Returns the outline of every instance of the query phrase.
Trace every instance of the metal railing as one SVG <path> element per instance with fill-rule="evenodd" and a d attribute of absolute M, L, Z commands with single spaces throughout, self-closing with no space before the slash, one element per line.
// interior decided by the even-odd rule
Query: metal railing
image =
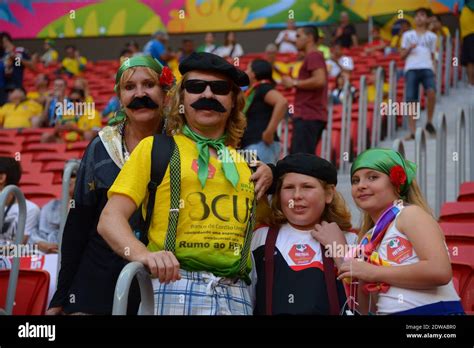
<path fill-rule="evenodd" d="M 442 71 L 444 52 L 444 41 L 443 37 L 441 37 L 440 42 L 438 53 L 438 58 L 436 68 L 436 97 L 438 101 L 441 96 L 442 80 Z"/>
<path fill-rule="evenodd" d="M 398 138 L 394 140 L 392 147 L 393 150 L 399 152 L 405 159 L 406 157 L 405 147 L 402 139 Z"/>
<path fill-rule="evenodd" d="M 333 103 L 332 98 L 329 98 L 328 103 L 328 121 L 326 127 L 327 132 L 326 143 L 326 148 L 325 146 L 327 159 L 329 161 L 333 160 L 331 158 L 332 151 L 331 153 L 332 145 L 331 140 L 332 134 L 333 114 Z"/>
<path fill-rule="evenodd" d="M 59 274 L 61 266 L 61 251 L 62 241 L 63 235 L 68 213 L 68 208 L 71 203 L 69 195 L 69 187 L 72 174 L 75 171 L 77 171 L 80 165 L 80 160 L 71 160 L 66 162 L 62 180 L 62 190 L 61 203 L 60 210 L 61 208 L 60 223 L 60 228 L 58 234 L 58 247 L 57 270 L 57 279 L 59 279 Z"/>
<path fill-rule="evenodd" d="M 396 103 L 397 91 L 397 82 L 396 61 L 392 60 L 389 65 L 389 87 L 388 100 L 392 103 Z M 389 111 L 387 117 L 387 138 L 391 140 L 394 138 L 396 130 L 396 119 L 397 115 L 392 115 L 392 111 Z M 383 100 L 383 84 L 382 86 L 382 102 Z"/>
<path fill-rule="evenodd" d="M 284 118 L 279 124 L 277 128 L 277 134 L 280 139 L 281 139 L 283 131 L 284 132 L 283 139 L 283 157 L 285 157 L 288 153 L 288 143 L 289 129 L 288 129 L 290 114 L 289 116 L 289 112 L 286 112 Z"/>
<path fill-rule="evenodd" d="M 383 73 L 383 67 L 378 67 L 376 71 L 376 91 L 374 105 L 373 117 L 372 128 L 371 147 L 373 148 L 377 147 L 380 142 L 381 138 L 381 117 L 380 113 L 381 109 L 380 106 L 383 100 L 383 86 L 384 82 Z"/>
<path fill-rule="evenodd" d="M 26 203 L 24 195 L 18 187 L 14 185 L 7 185 L 2 191 L 0 195 L 0 231 L 3 227 L 5 206 L 10 195 L 13 194 L 18 203 L 19 211 L 18 223 L 15 235 L 15 244 L 18 250 L 23 241 L 26 221 Z M 19 253 L 13 257 L 12 267 L 10 273 L 4 313 L 8 315 L 12 315 L 16 292 L 19 273 L 20 257 Z"/>
<path fill-rule="evenodd" d="M 453 65 L 453 77 L 454 75 L 453 82 L 453 88 L 457 88 L 459 77 L 459 66 L 461 62 L 460 61 L 460 44 L 459 29 L 456 29 L 454 39 L 454 58 L 456 58 L 456 64 Z"/>
<path fill-rule="evenodd" d="M 435 202 L 434 209 L 435 207 L 435 216 L 439 218 L 440 211 L 442 204 L 446 201 L 447 169 L 447 128 L 446 115 L 443 113 L 441 113 L 438 119 L 437 131 L 436 138 L 436 168 L 437 166 L 436 175 L 436 179 Z"/>
<path fill-rule="evenodd" d="M 359 154 L 367 149 L 367 106 L 368 102 L 367 97 L 367 89 L 366 76 L 362 75 L 360 78 L 359 97 L 358 123 L 358 133 L 357 150 L 357 154 Z"/>
<path fill-rule="evenodd" d="M 137 277 L 138 282 L 140 289 L 141 302 L 139 308 L 138 315 L 154 315 L 154 297 L 153 288 L 150 276 L 144 265 L 138 262 L 131 262 L 124 267 L 120 274 L 116 284 L 113 304 L 112 315 L 126 315 L 127 313 L 128 297 L 131 284 L 134 278 Z"/>
<path fill-rule="evenodd" d="M 328 160 L 327 155 L 327 148 L 326 150 L 327 144 L 327 135 L 328 137 L 327 131 L 328 130 L 324 129 L 321 136 L 321 145 L 322 143 L 320 157 L 324 159 Z"/>
<path fill-rule="evenodd" d="M 346 80 L 344 84 L 343 91 L 342 114 L 341 130 L 340 147 L 340 154 L 339 169 L 340 173 L 344 173 L 347 171 L 350 152 L 350 136 L 351 124 L 352 102 L 352 95 L 350 85 L 350 81 Z M 349 156 L 346 161 L 345 156 Z"/>
<path fill-rule="evenodd" d="M 427 195 L 427 181 L 426 183 L 427 175 L 427 146 L 426 135 L 424 129 L 420 127 L 417 127 L 415 135 L 415 162 L 417 166 L 416 179 L 423 195 L 426 199 Z"/>
<path fill-rule="evenodd" d="M 450 79 L 451 75 L 452 59 L 452 42 L 450 37 L 446 37 L 445 44 L 446 42 L 445 63 L 444 79 L 445 85 L 444 83 L 445 87 L 444 93 L 445 95 L 449 95 L 450 89 Z"/>
<path fill-rule="evenodd" d="M 459 112 L 459 116 L 457 120 L 456 127 L 455 149 L 457 156 L 457 161 L 455 161 L 455 186 L 454 190 L 456 199 L 459 193 L 459 188 L 461 184 L 465 181 L 466 163 L 465 161 L 466 157 L 466 150 L 465 152 L 466 144 L 466 114 L 464 109 L 460 107 Z"/>

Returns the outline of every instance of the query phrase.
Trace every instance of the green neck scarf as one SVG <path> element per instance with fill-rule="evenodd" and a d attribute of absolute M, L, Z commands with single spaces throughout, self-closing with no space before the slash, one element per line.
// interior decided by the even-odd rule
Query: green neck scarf
<path fill-rule="evenodd" d="M 229 151 L 224 143 L 227 135 L 224 135 L 217 139 L 212 139 L 201 136 L 193 131 L 185 124 L 182 130 L 183 134 L 197 143 L 198 157 L 198 177 L 203 189 L 205 186 L 208 175 L 208 168 L 210 157 L 209 146 L 210 146 L 217 150 L 218 156 L 222 156 L 223 160 L 221 161 L 224 174 L 227 180 L 236 188 L 239 181 L 239 174 Z"/>
<path fill-rule="evenodd" d="M 128 69 L 134 67 L 148 67 L 155 71 L 160 75 L 162 71 L 163 67 L 161 63 L 157 60 L 149 56 L 134 56 L 136 57 L 127 58 L 121 65 L 116 75 L 114 90 L 118 94 L 120 80 L 124 72 Z M 114 125 L 118 123 L 123 122 L 126 118 L 126 113 L 121 109 L 115 113 L 113 117 L 108 121 L 108 125 Z"/>
<path fill-rule="evenodd" d="M 363 152 L 356 158 L 351 168 L 351 178 L 357 170 L 365 168 L 368 169 L 372 169 L 384 173 L 389 176 L 393 167 L 398 165 L 402 168 L 406 176 L 406 181 L 399 186 L 399 191 L 402 198 L 406 200 L 409 187 L 412 184 L 413 180 L 416 176 L 416 164 L 406 159 L 399 153 L 391 149 L 384 149 L 377 148 L 373 149 L 370 149 Z"/>

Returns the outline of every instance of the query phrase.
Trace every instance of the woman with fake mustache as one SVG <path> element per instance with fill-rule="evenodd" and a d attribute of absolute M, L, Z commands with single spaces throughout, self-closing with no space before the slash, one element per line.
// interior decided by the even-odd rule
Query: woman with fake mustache
<path fill-rule="evenodd" d="M 111 314 L 115 287 L 118 276 L 127 262 L 112 251 L 97 232 L 97 225 L 101 212 L 107 201 L 107 192 L 134 148 L 144 138 L 162 131 L 164 105 L 167 92 L 174 83 L 174 77 L 169 69 L 150 57 L 138 56 L 125 61 L 119 69 L 116 76 L 115 90 L 123 108 L 113 117 L 114 125 L 106 127 L 99 132 L 99 136 L 93 139 L 86 150 L 78 172 L 74 198 L 74 206 L 70 209 L 64 231 L 62 243 L 61 267 L 56 291 L 46 314 L 56 315 L 61 314 Z M 129 306 L 129 313 L 137 313 L 140 298 L 136 282 L 131 288 Z M 135 213 L 130 220 L 131 227 L 137 230 L 140 222 L 140 214 Z"/>

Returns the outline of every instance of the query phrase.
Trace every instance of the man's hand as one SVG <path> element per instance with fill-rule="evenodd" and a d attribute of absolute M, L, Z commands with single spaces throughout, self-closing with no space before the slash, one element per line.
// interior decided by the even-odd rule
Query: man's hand
<path fill-rule="evenodd" d="M 274 141 L 274 135 L 272 131 L 267 129 L 262 133 L 262 140 L 266 143 L 264 144 L 271 145 Z"/>
<path fill-rule="evenodd" d="M 271 186 L 273 181 L 273 175 L 271 170 L 269 166 L 261 162 L 258 162 L 256 172 L 251 175 L 250 179 L 254 182 L 255 188 L 255 193 L 257 196 L 257 200 L 259 200 Z"/>
<path fill-rule="evenodd" d="M 173 253 L 169 251 L 160 251 L 158 252 L 148 252 L 143 258 L 140 262 L 144 264 L 150 271 L 151 275 L 155 278 L 159 278 L 160 283 L 170 284 L 168 283 L 173 282 L 181 279 L 179 272 L 180 268 L 180 264 Z"/>
<path fill-rule="evenodd" d="M 291 77 L 287 76 L 282 76 L 282 79 L 281 84 L 286 88 L 292 88 L 293 86 L 293 81 L 294 81 Z"/>

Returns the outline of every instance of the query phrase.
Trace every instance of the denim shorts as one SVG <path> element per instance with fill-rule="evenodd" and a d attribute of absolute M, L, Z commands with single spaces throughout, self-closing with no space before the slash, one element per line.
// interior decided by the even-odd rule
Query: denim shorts
<path fill-rule="evenodd" d="M 244 150 L 255 150 L 259 159 L 263 162 L 268 164 L 269 163 L 275 164 L 279 160 L 280 154 L 280 142 L 274 141 L 271 145 L 267 145 L 264 141 L 260 141 L 260 142 L 246 146 Z"/>
<path fill-rule="evenodd" d="M 432 90 L 436 91 L 435 77 L 434 72 L 430 69 L 416 69 L 412 70 L 405 71 L 406 102 L 419 102 L 419 86 L 421 82 L 425 91 Z"/>

